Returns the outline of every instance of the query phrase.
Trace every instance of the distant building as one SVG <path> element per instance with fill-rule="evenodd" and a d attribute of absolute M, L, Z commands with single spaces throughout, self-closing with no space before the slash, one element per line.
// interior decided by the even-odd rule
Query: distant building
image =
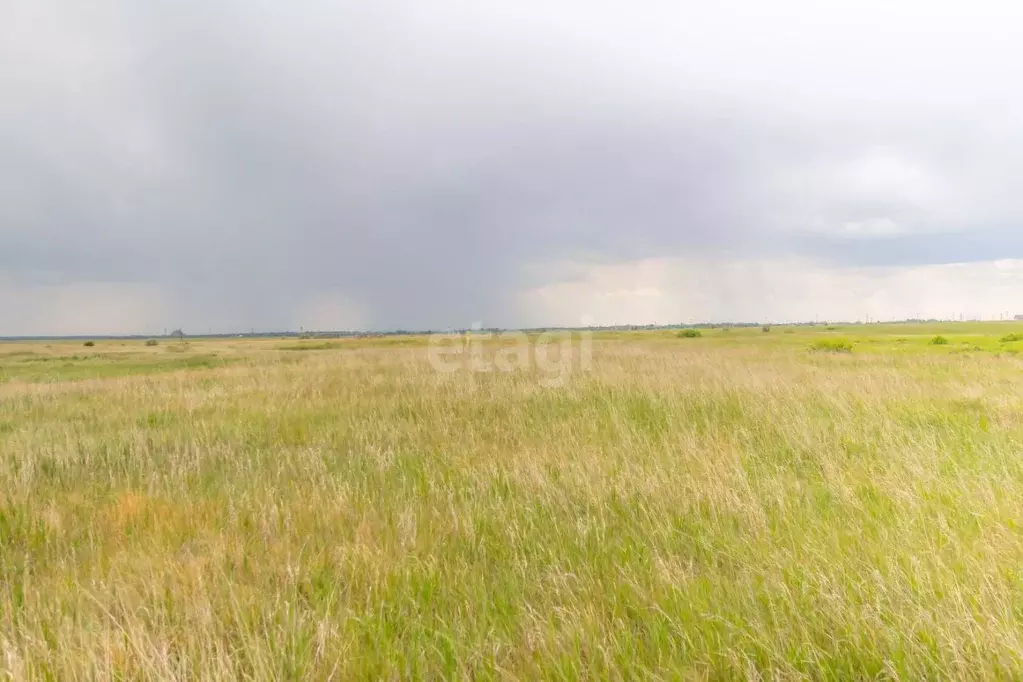
<path fill-rule="evenodd" d="M 1015 314 L 1014 320 L 1019 321 L 1023 321 L 1023 315 L 1017 314 L 1016 316 Z"/>

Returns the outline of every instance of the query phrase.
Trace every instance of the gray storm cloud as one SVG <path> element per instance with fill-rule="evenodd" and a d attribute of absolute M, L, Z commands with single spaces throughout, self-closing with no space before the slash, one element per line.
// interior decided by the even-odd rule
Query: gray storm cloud
<path fill-rule="evenodd" d="M 98 285 L 132 293 L 131 312 L 154 290 L 152 325 L 162 316 L 193 328 L 225 330 L 298 326 L 302 309 L 340 304 L 360 327 L 417 328 L 465 325 L 482 318 L 510 326 L 523 322 L 511 305 L 516 293 L 572 278 L 571 272 L 542 265 L 564 261 L 602 265 L 656 258 L 808 258 L 840 267 L 896 267 L 1023 257 L 1023 202 L 1014 186 L 1023 164 L 1022 98 L 1014 92 L 1023 55 L 1010 29 L 1022 18 L 1004 6 L 971 6 L 969 14 L 928 3 L 866 4 L 830 9 L 807 3 L 701 5 L 675 2 L 427 3 L 387 1 L 330 3 L 176 2 L 22 3 L 6 10 L 0 40 L 0 283 L 14 299 L 20 290 Z M 43 318 L 9 306 L 0 333 L 20 333 Z"/>

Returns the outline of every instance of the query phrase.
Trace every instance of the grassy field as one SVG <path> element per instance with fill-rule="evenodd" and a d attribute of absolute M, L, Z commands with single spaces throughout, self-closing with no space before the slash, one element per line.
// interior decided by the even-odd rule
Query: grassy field
<path fill-rule="evenodd" d="M 15 679 L 586 679 L 607 678 L 702 679 L 1018 678 L 1023 676 L 1023 360 L 1023 324 L 968 324 L 710 330 L 691 340 L 666 331 L 595 335 L 590 366 L 552 387 L 538 368 L 505 372 L 435 371 L 422 338 L 351 340 L 196 340 L 147 346 L 139 341 L 0 343 L 0 673 Z"/>

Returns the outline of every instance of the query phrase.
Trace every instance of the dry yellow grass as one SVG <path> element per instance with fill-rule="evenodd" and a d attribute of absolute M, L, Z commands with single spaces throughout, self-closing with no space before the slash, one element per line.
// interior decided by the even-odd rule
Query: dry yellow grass
<path fill-rule="evenodd" d="M 563 386 L 546 386 L 542 371 L 437 373 L 422 343 L 344 342 L 306 353 L 282 350 L 280 341 L 208 341 L 173 350 L 100 342 L 93 350 L 52 343 L 0 346 L 0 523 L 0 671 L 15 679 L 686 678 L 990 678 L 1023 676 L 1023 479 L 1020 365 L 1012 356 L 924 348 L 901 353 L 892 340 L 849 354 L 809 353 L 805 337 L 706 334 L 700 339 L 634 335 L 596 341 L 590 372 L 573 372 Z"/>

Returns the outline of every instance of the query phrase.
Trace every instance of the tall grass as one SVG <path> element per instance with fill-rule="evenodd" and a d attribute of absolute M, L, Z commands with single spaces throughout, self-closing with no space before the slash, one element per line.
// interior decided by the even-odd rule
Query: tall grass
<path fill-rule="evenodd" d="M 1020 364 L 1012 358 L 939 352 L 815 354 L 758 333 L 753 342 L 724 345 L 600 341 L 590 368 L 551 388 L 540 372 L 436 373 L 421 347 L 341 345 L 318 353 L 285 353 L 257 343 L 225 350 L 232 363 L 167 368 L 155 349 L 150 361 L 162 371 L 63 379 L 12 374 L 0 389 L 0 670 L 13 678 L 245 679 L 452 678 L 502 679 L 685 678 L 1015 678 L 1023 674 L 1023 478 Z M 216 343 L 186 350 L 208 358 Z"/>

